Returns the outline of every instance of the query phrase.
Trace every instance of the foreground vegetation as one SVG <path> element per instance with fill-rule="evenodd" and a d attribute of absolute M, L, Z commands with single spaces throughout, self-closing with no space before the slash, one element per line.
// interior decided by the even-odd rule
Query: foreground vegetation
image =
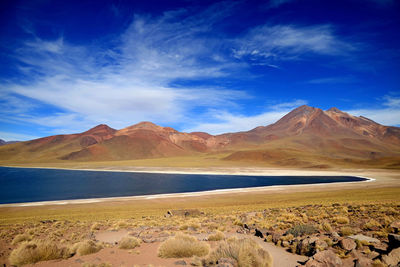
<path fill-rule="evenodd" d="M 0 208 L 0 263 L 20 265 L 55 259 L 63 259 L 96 253 L 104 248 L 111 247 L 127 250 L 139 249 L 145 243 L 160 243 L 158 256 L 165 258 L 192 258 L 190 262 L 197 265 L 214 266 L 221 259 L 240 266 L 271 266 L 272 259 L 266 250 L 244 237 L 258 236 L 263 241 L 273 243 L 294 253 L 311 257 L 322 251 L 332 251 L 341 261 L 352 260 L 359 254 L 369 259 L 377 266 L 385 266 L 385 254 L 376 251 L 387 251 L 388 235 L 396 231 L 394 224 L 400 220 L 400 187 L 317 192 L 308 192 L 280 194 L 276 192 L 211 196 L 207 197 L 192 197 L 189 202 L 181 199 L 157 199 L 54 206 Z M 97 233 L 107 231 L 117 231 L 123 229 L 130 233 L 117 244 L 102 243 L 94 239 Z M 341 241 L 356 233 L 379 240 L 379 245 L 363 240 Z M 189 209 L 188 213 L 166 212 L 174 209 Z M 350 250 L 342 242 L 346 242 L 355 247 Z"/>

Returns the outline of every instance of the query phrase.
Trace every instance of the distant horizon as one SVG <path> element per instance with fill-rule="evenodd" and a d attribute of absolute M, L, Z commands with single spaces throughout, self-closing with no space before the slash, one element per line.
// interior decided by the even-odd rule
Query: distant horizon
<path fill-rule="evenodd" d="M 334 107 L 356 116 L 363 116 L 383 125 L 400 127 L 400 16 L 400 2 L 393 0 L 327 0 L 213 1 L 156 1 L 114 1 L 98 0 L 47 1 L 34 0 L 30 1 L 7 1 L 2 3 L 0 37 L 0 139 L 21 141 L 59 134 L 83 132 L 91 125 L 106 124 L 115 129 L 120 129 L 135 122 L 150 121 L 158 125 L 166 125 L 182 132 L 202 131 L 213 134 L 248 130 L 273 123 L 296 107 L 306 104 L 325 110 Z"/>

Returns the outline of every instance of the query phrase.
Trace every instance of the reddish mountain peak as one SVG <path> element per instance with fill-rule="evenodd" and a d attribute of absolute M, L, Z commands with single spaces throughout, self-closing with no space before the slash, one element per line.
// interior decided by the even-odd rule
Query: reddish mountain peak
<path fill-rule="evenodd" d="M 207 139 L 213 136 L 205 132 L 191 132 L 190 134 L 201 138 L 203 139 Z"/>
<path fill-rule="evenodd" d="M 86 135 L 89 134 L 97 134 L 102 133 L 111 134 L 115 132 L 116 132 L 116 130 L 112 128 L 105 124 L 101 124 L 94 127 L 83 133 L 81 133 Z"/>
<path fill-rule="evenodd" d="M 331 107 L 331 108 L 327 110 L 328 112 L 343 113 L 342 111 L 335 107 Z"/>
<path fill-rule="evenodd" d="M 157 128 L 161 127 L 151 122 L 147 121 L 143 121 L 129 127 L 126 128 L 131 128 L 131 129 L 136 128 L 140 128 L 149 129 L 153 128 Z"/>

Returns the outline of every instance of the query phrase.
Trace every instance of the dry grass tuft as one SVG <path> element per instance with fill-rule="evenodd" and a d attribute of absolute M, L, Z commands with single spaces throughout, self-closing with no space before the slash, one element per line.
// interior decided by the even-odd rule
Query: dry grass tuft
<path fill-rule="evenodd" d="M 207 243 L 198 241 L 195 237 L 183 234 L 178 234 L 174 237 L 172 237 L 162 243 L 158 251 L 158 256 L 164 258 L 179 258 L 197 256 L 201 257 L 207 255 L 209 251 L 209 246 Z"/>
<path fill-rule="evenodd" d="M 24 241 L 26 242 L 21 243 L 19 247 L 13 250 L 9 258 L 10 263 L 17 266 L 49 260 L 64 258 L 68 257 L 69 255 L 66 248 L 59 248 L 56 244 L 47 242 L 38 242 L 32 241 L 28 242 Z"/>
<path fill-rule="evenodd" d="M 120 242 L 119 244 L 119 248 L 122 249 L 133 249 L 140 246 L 141 242 L 142 241 L 137 238 L 133 237 L 124 237 Z"/>
<path fill-rule="evenodd" d="M 209 240 L 207 241 L 219 241 L 225 239 L 225 237 L 224 233 L 223 233 L 220 231 L 216 231 L 216 233 L 214 234 L 209 235 L 207 239 Z"/>
<path fill-rule="evenodd" d="M 15 245 L 21 242 L 26 241 L 30 241 L 32 239 L 30 235 L 26 234 L 19 234 L 15 236 L 11 243 L 13 245 Z"/>
<path fill-rule="evenodd" d="M 71 249 L 71 254 L 77 254 L 81 256 L 95 253 L 101 250 L 102 248 L 102 246 L 98 244 L 91 240 L 86 240 L 79 243 L 74 244 Z"/>
<path fill-rule="evenodd" d="M 242 239 L 231 238 L 226 241 L 222 242 L 216 249 L 211 252 L 209 258 L 208 256 L 207 262 L 216 264 L 219 259 L 224 258 L 229 258 L 234 260 L 237 264 L 237 266 L 244 267 L 272 267 L 272 258 L 270 254 L 259 246 L 255 241 L 248 238 Z"/>
<path fill-rule="evenodd" d="M 348 224 L 350 221 L 348 217 L 342 216 L 336 216 L 338 217 L 334 217 L 333 219 L 336 223 L 343 224 Z"/>

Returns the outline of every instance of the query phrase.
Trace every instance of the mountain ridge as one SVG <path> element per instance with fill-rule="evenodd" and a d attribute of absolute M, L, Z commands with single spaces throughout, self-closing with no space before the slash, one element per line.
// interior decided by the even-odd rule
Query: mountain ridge
<path fill-rule="evenodd" d="M 311 165 L 315 162 L 368 162 L 372 160 L 392 159 L 388 161 L 394 166 L 400 165 L 397 160 L 400 156 L 400 127 L 384 126 L 364 117 L 353 116 L 334 107 L 326 110 L 304 105 L 293 110 L 274 123 L 266 126 L 259 126 L 247 131 L 214 135 L 203 132 L 184 133 L 169 127 L 163 127 L 150 122 L 142 122 L 117 130 L 103 124 L 98 125 L 84 132 L 75 134 L 50 136 L 15 144 L 2 146 L 0 150 L 0 161 L 19 161 L 23 162 L 48 161 L 110 161 L 178 157 L 192 157 L 215 154 L 221 155 L 221 160 L 236 162 L 242 161 L 285 166 Z"/>

